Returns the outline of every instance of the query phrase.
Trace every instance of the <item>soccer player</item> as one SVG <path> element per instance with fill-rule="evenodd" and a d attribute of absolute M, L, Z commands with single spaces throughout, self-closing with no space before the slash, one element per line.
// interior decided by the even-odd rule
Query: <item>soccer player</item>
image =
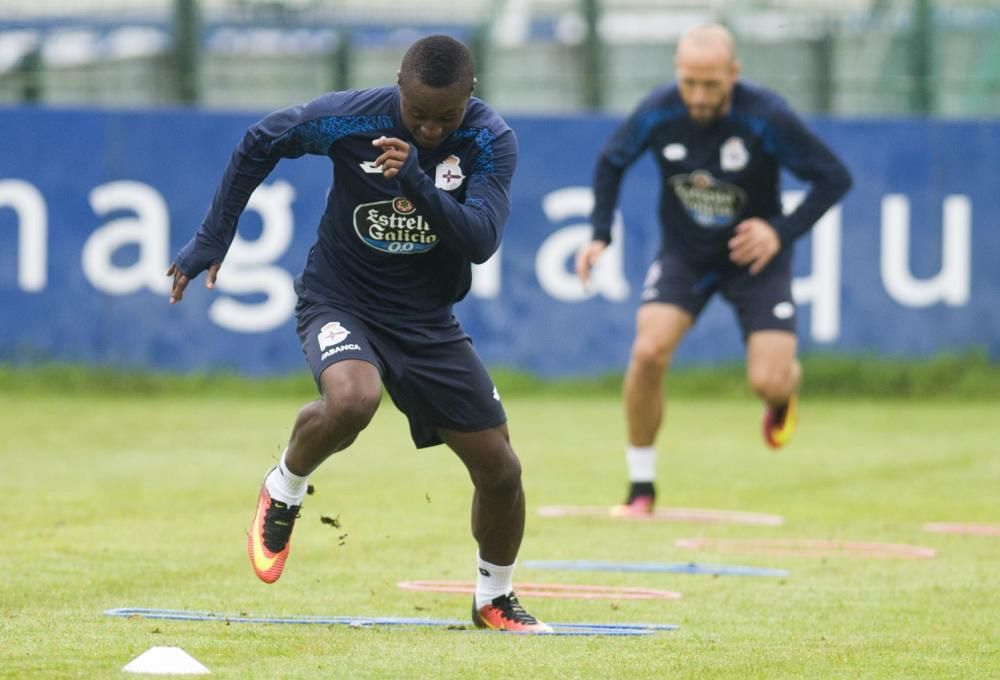
<path fill-rule="evenodd" d="M 550 628 L 523 610 L 512 588 L 512 572 L 523 534 L 525 509 L 520 463 L 510 444 L 505 412 L 490 376 L 452 312 L 453 303 L 463 298 L 471 284 L 471 263 L 483 263 L 498 249 L 511 206 L 510 185 L 518 156 L 515 134 L 495 111 L 472 95 L 475 83 L 473 59 L 466 47 L 451 37 L 437 35 L 418 40 L 405 53 L 395 86 L 329 93 L 303 105 L 272 113 L 251 127 L 232 156 L 203 223 L 166 273 L 174 279 L 169 302 L 179 302 L 189 281 L 207 269 L 206 286 L 212 288 L 250 195 L 281 159 L 313 154 L 330 157 L 335 177 L 304 271 L 295 279 L 297 334 L 321 396 L 300 409 L 281 461 L 265 476 L 247 542 L 254 573 L 267 584 L 279 579 L 289 554 L 291 533 L 306 493 L 308 476 L 329 456 L 348 447 L 370 422 L 380 403 L 383 385 L 397 407 L 408 416 L 411 437 L 418 448 L 447 443 L 466 467 L 473 483 L 472 530 L 478 546 L 478 567 L 472 617 L 478 627 L 529 632 L 548 632 Z"/>
<path fill-rule="evenodd" d="M 651 513 L 655 499 L 656 437 L 663 419 L 664 403 L 662 384 L 674 352 L 710 298 L 719 291 L 739 319 L 746 348 L 748 383 L 766 406 L 762 430 L 766 443 L 775 449 L 787 443 L 796 426 L 796 397 L 801 375 L 795 331 L 795 310 L 790 289 L 793 245 L 851 186 L 848 170 L 776 93 L 740 80 L 732 35 L 721 25 L 711 24 L 692 28 L 681 37 L 675 55 L 676 83 L 658 88 L 647 96 L 607 142 L 598 157 L 594 179 L 593 239 L 577 253 L 576 271 L 586 285 L 593 266 L 611 240 L 611 222 L 624 172 L 647 149 L 654 155 L 662 181 L 659 209 L 662 243 L 647 273 L 636 318 L 636 333 L 624 381 L 627 434 L 626 461 L 631 485 L 625 503 L 613 509 L 616 514 Z M 789 215 L 783 215 L 778 184 L 783 167 L 811 185 L 802 203 Z"/>

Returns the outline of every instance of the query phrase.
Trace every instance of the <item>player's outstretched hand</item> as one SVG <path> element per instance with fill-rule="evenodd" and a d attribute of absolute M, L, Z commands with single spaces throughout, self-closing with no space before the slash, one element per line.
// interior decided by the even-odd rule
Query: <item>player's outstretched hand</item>
<path fill-rule="evenodd" d="M 575 263 L 576 273 L 585 287 L 588 284 L 592 269 L 597 260 L 606 248 L 608 244 L 602 241 L 595 240 L 582 247 L 577 253 Z"/>
<path fill-rule="evenodd" d="M 741 222 L 736 226 L 734 235 L 728 242 L 731 261 L 741 266 L 749 266 L 750 272 L 753 276 L 764 269 L 767 265 L 781 249 L 781 242 L 776 230 L 765 220 L 758 218 L 750 218 Z"/>
<path fill-rule="evenodd" d="M 176 263 L 172 263 L 165 274 L 173 279 L 169 302 L 171 304 L 176 304 L 182 300 L 184 292 L 190 280 L 180 269 Z M 210 289 L 215 287 L 216 281 L 221 264 L 221 261 L 209 266 L 206 277 L 206 287 Z"/>
<path fill-rule="evenodd" d="M 396 177 L 408 157 L 410 146 L 405 142 L 397 138 L 388 138 L 383 136 L 371 141 L 373 145 L 381 149 L 383 153 L 374 161 L 374 165 L 381 168 L 384 178 L 391 179 Z"/>

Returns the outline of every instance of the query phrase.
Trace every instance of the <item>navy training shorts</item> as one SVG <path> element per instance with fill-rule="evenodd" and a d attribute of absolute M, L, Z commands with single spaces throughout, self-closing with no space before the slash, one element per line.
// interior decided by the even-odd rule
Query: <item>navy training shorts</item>
<path fill-rule="evenodd" d="M 735 311 L 745 340 L 753 332 L 765 330 L 780 330 L 796 333 L 795 305 L 792 296 L 792 250 L 788 249 L 778 253 L 765 269 L 755 275 L 751 275 L 748 268 L 729 262 L 707 266 L 696 264 L 670 253 L 661 253 L 648 269 L 641 296 L 641 303 L 658 302 L 678 305 L 690 313 L 696 319 L 714 294 L 719 291 Z"/>
<path fill-rule="evenodd" d="M 396 407 L 407 416 L 413 441 L 419 449 L 443 443 L 436 432 L 438 427 L 464 432 L 477 432 L 503 424 L 507 419 L 494 384 L 470 340 L 453 317 L 445 324 L 389 326 L 371 319 L 364 320 L 333 306 L 300 300 L 296 307 L 297 329 L 303 351 L 318 387 L 321 373 L 332 364 L 347 359 L 363 360 L 374 365 L 379 371 L 386 389 Z"/>

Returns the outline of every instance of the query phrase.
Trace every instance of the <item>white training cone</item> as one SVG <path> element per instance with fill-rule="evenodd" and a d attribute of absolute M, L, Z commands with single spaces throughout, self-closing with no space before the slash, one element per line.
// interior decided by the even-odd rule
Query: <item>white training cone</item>
<path fill-rule="evenodd" d="M 182 649 L 178 647 L 155 646 L 151 648 L 131 661 L 123 667 L 122 671 L 136 673 L 169 675 L 194 674 L 206 674 L 211 673 L 208 669 Z"/>

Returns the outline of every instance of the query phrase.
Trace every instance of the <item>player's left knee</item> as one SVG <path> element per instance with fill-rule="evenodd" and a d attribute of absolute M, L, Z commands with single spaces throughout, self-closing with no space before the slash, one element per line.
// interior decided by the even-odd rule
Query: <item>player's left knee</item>
<path fill-rule="evenodd" d="M 496 493 L 512 492 L 521 487 L 521 464 L 514 452 L 508 449 L 493 456 L 488 462 L 480 467 L 473 475 L 473 481 L 477 489 L 481 491 Z"/>

